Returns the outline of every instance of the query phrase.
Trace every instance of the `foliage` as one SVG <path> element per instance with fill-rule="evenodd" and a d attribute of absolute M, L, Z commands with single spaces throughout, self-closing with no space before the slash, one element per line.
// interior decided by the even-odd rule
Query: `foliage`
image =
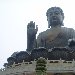
<path fill-rule="evenodd" d="M 39 58 L 36 63 L 36 70 L 35 68 L 37 75 L 39 75 L 43 74 L 44 75 L 45 74 L 47 69 L 46 68 L 46 63 L 47 63 L 45 59 L 43 58 Z"/>

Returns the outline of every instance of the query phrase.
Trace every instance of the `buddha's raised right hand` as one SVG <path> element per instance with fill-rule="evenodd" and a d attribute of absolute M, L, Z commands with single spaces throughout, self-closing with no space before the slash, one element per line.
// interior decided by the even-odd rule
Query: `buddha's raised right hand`
<path fill-rule="evenodd" d="M 28 22 L 27 29 L 27 34 L 31 35 L 32 36 L 37 34 L 38 29 L 37 24 L 35 29 L 35 22 L 31 21 L 30 22 L 29 24 Z"/>

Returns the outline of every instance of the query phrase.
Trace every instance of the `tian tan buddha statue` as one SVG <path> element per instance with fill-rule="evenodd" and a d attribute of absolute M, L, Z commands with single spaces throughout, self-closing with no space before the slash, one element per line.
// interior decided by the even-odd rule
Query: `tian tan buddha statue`
<path fill-rule="evenodd" d="M 27 51 L 29 52 L 30 50 L 30 53 L 32 49 L 35 48 L 44 47 L 48 49 L 56 47 L 66 47 L 68 44 L 68 40 L 70 39 L 74 39 L 75 37 L 75 33 L 74 29 L 71 28 L 61 27 L 64 26 L 63 22 L 64 18 L 64 14 L 62 9 L 59 7 L 52 7 L 48 9 L 46 14 L 48 23 L 48 29 L 47 30 L 40 33 L 39 34 L 37 38 L 36 39 L 37 30 L 38 32 L 38 28 L 37 25 L 35 29 L 35 23 L 32 22 L 32 20 L 29 24 L 28 22 L 27 31 Z"/>
<path fill-rule="evenodd" d="M 41 57 L 42 57 L 49 60 L 60 60 L 61 57 L 62 60 L 71 61 L 74 59 L 75 61 L 75 30 L 71 28 L 62 27 L 64 26 L 63 22 L 64 18 L 64 14 L 61 8 L 59 7 L 52 7 L 48 9 L 46 14 L 48 23 L 48 28 L 47 30 L 40 33 L 39 34 L 37 38 L 36 39 L 36 35 L 38 30 L 37 24 L 35 28 L 35 22 L 31 21 L 32 22 L 28 23 L 27 28 L 27 51 L 22 51 L 14 53 L 7 59 L 8 63 L 4 64 L 6 67 L 6 65 L 10 66 L 11 65 L 15 62 L 16 64 L 19 63 L 23 62 L 23 60 L 26 62 L 34 61 L 35 58 L 36 60 Z"/>

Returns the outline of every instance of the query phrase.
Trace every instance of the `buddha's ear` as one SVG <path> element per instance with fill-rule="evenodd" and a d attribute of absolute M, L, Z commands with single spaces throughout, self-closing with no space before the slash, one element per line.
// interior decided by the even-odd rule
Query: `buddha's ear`
<path fill-rule="evenodd" d="M 48 28 L 50 28 L 50 23 L 48 22 Z M 48 21 L 48 17 L 47 16 L 47 21 Z"/>
<path fill-rule="evenodd" d="M 48 22 L 48 17 L 47 20 Z"/>
<path fill-rule="evenodd" d="M 50 24 L 48 24 L 48 28 L 50 28 Z"/>

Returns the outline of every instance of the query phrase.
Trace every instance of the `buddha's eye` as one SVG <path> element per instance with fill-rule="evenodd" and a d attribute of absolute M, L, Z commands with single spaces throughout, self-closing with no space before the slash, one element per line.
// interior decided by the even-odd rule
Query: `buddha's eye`
<path fill-rule="evenodd" d="M 53 13 L 50 13 L 50 17 L 52 14 Z"/>

